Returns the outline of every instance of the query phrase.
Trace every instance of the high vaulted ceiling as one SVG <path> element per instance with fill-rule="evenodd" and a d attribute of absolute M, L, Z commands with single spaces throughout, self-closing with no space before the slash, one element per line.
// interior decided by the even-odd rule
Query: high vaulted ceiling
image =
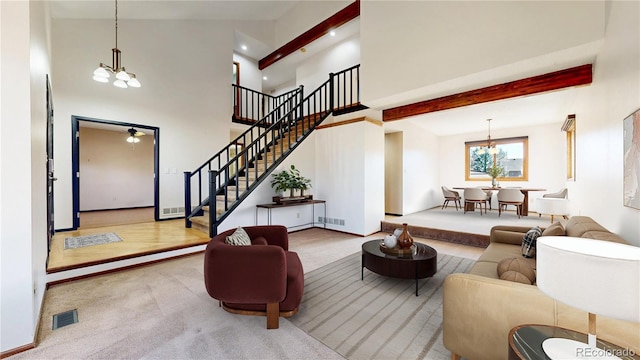
<path fill-rule="evenodd" d="M 239 20 L 275 20 L 295 6 L 300 1 L 245 1 L 241 0 L 229 1 L 206 0 L 118 0 L 118 17 L 124 19 L 216 19 Z M 109 19 L 114 17 L 115 1 L 111 0 L 49 0 L 52 18 L 93 19 Z"/>
<path fill-rule="evenodd" d="M 403 121 L 408 121 L 425 128 L 436 135 L 443 136 L 482 131 L 486 131 L 486 118 L 493 118 L 492 129 L 539 125 L 548 122 L 561 122 L 571 110 L 571 106 L 576 100 L 583 88 L 570 88 L 559 91 L 481 104 L 416 116 L 405 120 L 385 124 L 386 132 L 401 131 Z M 268 1 L 168 0 L 118 0 L 118 18 L 123 19 L 212 19 L 273 21 L 279 18 L 302 1 Z M 343 26 L 343 30 L 334 38 L 324 37 L 307 46 L 305 53 L 298 52 L 267 68 L 262 73 L 270 79 L 262 84 L 266 92 L 272 87 L 295 78 L 295 65 L 345 38 L 359 33 L 359 20 L 357 19 Z M 83 19 L 113 19 L 115 0 L 50 0 L 51 17 L 56 18 Z M 258 60 L 274 50 L 266 45 L 237 32 L 234 41 L 234 51 Z M 391 103 L 381 104 L 371 104 L 381 109 L 427 99 L 423 97 L 413 98 L 402 96 Z M 594 48 L 581 55 L 579 62 L 574 55 L 571 65 L 580 65 L 586 63 L 593 63 L 595 59 Z M 445 89 L 434 89 L 433 93 L 441 95 L 451 93 Z M 248 44 L 251 50 L 241 50 L 241 44 Z M 536 75 L 528 73 L 521 77 Z"/>

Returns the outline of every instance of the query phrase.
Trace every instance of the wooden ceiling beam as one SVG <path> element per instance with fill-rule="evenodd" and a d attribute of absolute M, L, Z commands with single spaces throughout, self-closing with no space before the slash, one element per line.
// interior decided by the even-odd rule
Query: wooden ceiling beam
<path fill-rule="evenodd" d="M 355 1 L 333 15 L 279 48 L 259 61 L 258 66 L 260 70 L 262 70 L 294 52 L 316 40 L 326 34 L 330 31 L 356 18 L 360 15 L 360 0 Z"/>
<path fill-rule="evenodd" d="M 449 109 L 476 104 L 551 91 L 574 86 L 587 85 L 592 83 L 592 64 L 587 64 L 554 72 L 469 91 L 405 105 L 383 110 L 383 121 L 391 121 L 413 116 Z"/>

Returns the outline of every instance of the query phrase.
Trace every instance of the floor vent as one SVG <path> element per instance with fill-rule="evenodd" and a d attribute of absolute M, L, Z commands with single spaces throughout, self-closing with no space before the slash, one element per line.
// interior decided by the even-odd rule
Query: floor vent
<path fill-rule="evenodd" d="M 52 329 L 55 330 L 62 327 L 73 324 L 78 322 L 78 318 L 77 309 L 76 309 L 54 315 L 53 316 L 53 324 Z"/>

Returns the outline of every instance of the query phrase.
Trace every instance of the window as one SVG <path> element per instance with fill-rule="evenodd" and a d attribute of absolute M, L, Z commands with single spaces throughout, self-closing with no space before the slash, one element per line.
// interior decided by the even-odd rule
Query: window
<path fill-rule="evenodd" d="M 487 141 L 481 141 L 465 142 L 466 149 L 465 154 L 465 181 L 484 181 L 491 180 L 491 177 L 487 174 L 487 170 L 495 164 L 503 168 L 503 175 L 497 178 L 498 181 L 524 181 L 528 180 L 528 137 L 519 137 L 515 138 L 491 139 L 491 145 L 492 149 L 488 152 L 478 151 L 482 148 L 486 149 Z"/>
<path fill-rule="evenodd" d="M 575 181 L 575 148 L 576 144 L 575 133 L 575 114 L 569 115 L 568 116 L 561 129 L 566 132 L 567 154 L 567 179 Z"/>

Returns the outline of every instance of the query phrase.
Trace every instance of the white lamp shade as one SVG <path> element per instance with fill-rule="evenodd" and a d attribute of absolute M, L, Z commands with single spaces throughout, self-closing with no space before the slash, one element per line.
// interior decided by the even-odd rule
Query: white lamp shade
<path fill-rule="evenodd" d="M 537 286 L 545 294 L 567 305 L 595 314 L 627 321 L 640 322 L 640 247 L 600 240 L 562 236 L 546 236 L 537 238 L 536 252 L 537 262 Z"/>
<path fill-rule="evenodd" d="M 103 83 L 107 83 L 109 81 L 108 77 L 99 76 L 94 74 L 93 79 L 96 81 Z"/>
<path fill-rule="evenodd" d="M 97 77 L 109 78 L 110 76 L 109 72 L 105 69 L 102 67 L 98 67 L 93 73 L 94 75 L 94 79 L 97 75 Z"/>
<path fill-rule="evenodd" d="M 141 87 L 141 85 L 140 83 L 135 76 L 132 76 L 130 80 L 127 83 L 129 86 L 137 88 Z"/>
<path fill-rule="evenodd" d="M 131 80 L 129 75 L 126 71 L 122 70 L 121 70 L 116 73 L 116 78 L 120 80 L 127 81 Z"/>
<path fill-rule="evenodd" d="M 113 85 L 117 87 L 123 88 L 127 88 L 128 87 L 125 81 L 120 79 L 119 79 L 115 81 L 114 81 Z"/>

